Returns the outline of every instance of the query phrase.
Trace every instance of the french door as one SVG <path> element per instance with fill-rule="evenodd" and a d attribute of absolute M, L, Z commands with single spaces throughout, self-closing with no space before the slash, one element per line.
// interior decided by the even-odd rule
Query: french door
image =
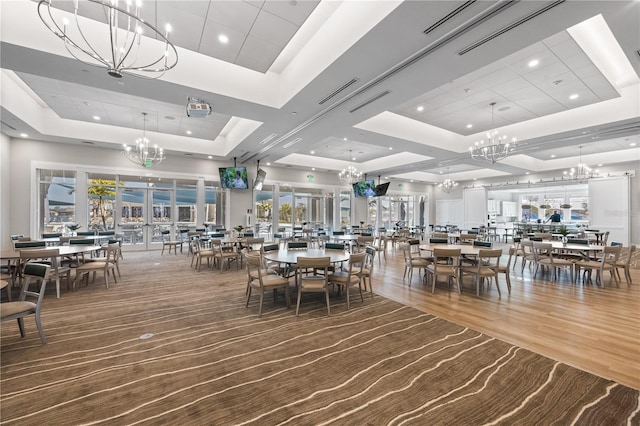
<path fill-rule="evenodd" d="M 174 190 L 149 187 L 123 187 L 118 189 L 118 200 L 120 220 L 120 232 L 123 237 L 123 247 L 129 250 L 141 250 L 158 249 L 162 247 L 163 231 L 169 231 L 168 238 L 173 238 L 173 213 L 175 209 Z"/>

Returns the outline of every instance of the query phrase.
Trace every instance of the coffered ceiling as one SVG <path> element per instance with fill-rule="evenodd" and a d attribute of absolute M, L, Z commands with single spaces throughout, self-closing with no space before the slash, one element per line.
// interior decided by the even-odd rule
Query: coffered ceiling
<path fill-rule="evenodd" d="M 636 168 L 640 159 L 640 1 L 344 1 L 143 1 L 145 18 L 159 28 L 170 22 L 173 28 L 170 37 L 178 49 L 179 64 L 157 80 L 127 76 L 118 80 L 107 75 L 105 70 L 80 63 L 67 54 L 61 41 L 48 31 L 38 17 L 36 1 L 0 1 L 1 20 L 2 132 L 17 139 L 23 133 L 34 139 L 75 144 L 86 143 L 116 149 L 140 136 L 143 112 L 147 112 L 146 135 L 165 149 L 169 158 L 189 154 L 194 157 L 253 164 L 337 172 L 351 161 L 366 174 L 432 183 L 443 180 L 448 171 L 455 180 L 512 176 L 532 172 L 562 170 L 578 163 L 580 156 L 591 166 L 625 164 Z M 493 165 L 471 159 L 467 149 L 492 129 L 518 139 L 515 155 Z M 211 104 L 214 113 L 205 117 L 187 117 L 186 98 L 195 96 Z M 63 11 L 72 9 L 74 1 L 53 1 Z M 85 18 L 104 20 L 102 11 L 92 11 Z"/>

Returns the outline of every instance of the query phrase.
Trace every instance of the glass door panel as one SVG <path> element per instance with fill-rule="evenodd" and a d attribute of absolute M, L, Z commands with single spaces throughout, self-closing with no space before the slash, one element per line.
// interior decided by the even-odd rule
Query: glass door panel
<path fill-rule="evenodd" d="M 161 248 L 163 238 L 162 231 L 169 231 L 169 238 L 174 238 L 173 232 L 172 205 L 173 191 L 157 189 L 149 189 L 148 198 L 152 203 L 149 209 L 152 213 L 150 221 L 146 222 L 151 224 L 150 231 L 149 248 Z"/>
<path fill-rule="evenodd" d="M 137 189 L 129 188 L 122 188 L 119 192 L 121 210 L 120 231 L 122 235 L 124 248 L 130 246 L 141 250 L 146 248 L 145 230 L 149 226 L 145 219 L 146 215 L 145 207 L 147 203 L 146 198 L 146 190 L 142 188 Z"/>

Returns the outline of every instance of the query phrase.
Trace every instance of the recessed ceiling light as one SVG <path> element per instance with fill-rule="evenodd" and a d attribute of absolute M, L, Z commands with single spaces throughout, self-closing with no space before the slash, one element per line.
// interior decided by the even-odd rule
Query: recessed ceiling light
<path fill-rule="evenodd" d="M 356 157 L 354 157 L 353 156 L 352 161 L 356 161 Z"/>
<path fill-rule="evenodd" d="M 315 154 L 315 151 L 311 150 L 313 151 L 310 151 L 311 154 Z"/>
<path fill-rule="evenodd" d="M 468 124 L 467 123 L 466 128 L 470 128 L 469 129 L 473 127 L 473 125 L 472 124 Z"/>
<path fill-rule="evenodd" d="M 551 158 L 555 158 L 557 156 L 555 154 L 551 154 L 550 156 Z"/>
<path fill-rule="evenodd" d="M 569 96 L 570 101 L 571 100 L 574 100 L 578 98 L 580 96 L 577 94 L 573 94 Z"/>
<path fill-rule="evenodd" d="M 229 42 L 229 38 L 226 35 L 222 34 L 218 37 L 219 42 L 223 44 L 227 44 Z"/>
<path fill-rule="evenodd" d="M 598 167 L 602 167 L 604 165 L 602 164 L 597 164 Z"/>
<path fill-rule="evenodd" d="M 413 178 L 411 181 L 410 179 L 410 182 L 414 182 Z"/>
<path fill-rule="evenodd" d="M 208 159 L 212 159 L 213 158 L 210 154 L 208 157 Z"/>
<path fill-rule="evenodd" d="M 175 120 L 175 117 L 167 115 L 166 117 L 165 115 L 165 119 L 170 120 Z"/>
<path fill-rule="evenodd" d="M 527 175 L 528 175 L 531 173 L 529 172 L 524 173 Z"/>
<path fill-rule="evenodd" d="M 21 133 L 20 136 L 24 138 L 28 137 L 28 134 L 24 133 Z"/>
<path fill-rule="evenodd" d="M 441 174 L 443 174 L 443 171 L 438 172 Z"/>
<path fill-rule="evenodd" d="M 312 171 L 315 171 L 316 170 L 315 167 L 312 167 Z"/>
<path fill-rule="evenodd" d="M 478 180 L 476 179 L 478 178 L 473 178 L 474 181 Z"/>
<path fill-rule="evenodd" d="M 272 164 L 269 162 L 268 161 L 267 166 L 270 166 Z"/>
<path fill-rule="evenodd" d="M 424 109 L 424 107 L 422 106 L 418 106 L 417 109 L 418 112 L 422 112 Z"/>
<path fill-rule="evenodd" d="M 528 66 L 531 68 L 535 67 L 539 64 L 539 60 L 535 59 L 530 61 L 529 60 Z"/>
<path fill-rule="evenodd" d="M 93 119 L 97 121 L 101 120 L 100 119 L 100 117 L 96 115 L 92 117 L 94 118 Z"/>
<path fill-rule="evenodd" d="M 635 147 L 637 145 L 635 144 L 637 143 L 634 142 L 630 143 L 631 148 L 632 147 Z"/>
<path fill-rule="evenodd" d="M 188 130 L 187 129 L 186 134 L 191 135 L 192 133 L 192 131 Z"/>
<path fill-rule="evenodd" d="M 345 137 L 342 139 L 346 141 L 348 139 Z"/>

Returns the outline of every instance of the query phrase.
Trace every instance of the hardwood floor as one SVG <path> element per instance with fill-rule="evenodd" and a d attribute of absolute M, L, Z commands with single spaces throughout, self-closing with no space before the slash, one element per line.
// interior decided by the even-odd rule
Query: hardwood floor
<path fill-rule="evenodd" d="M 499 278 L 503 297 L 499 297 L 495 287 L 481 289 L 480 297 L 476 296 L 471 278 L 465 278 L 460 296 L 453 286 L 449 292 L 444 280 L 438 284 L 434 293 L 423 282 L 416 269 L 411 283 L 403 279 L 404 263 L 402 252 L 388 248 L 386 263 L 384 257 L 379 265 L 376 258 L 373 279 L 374 292 L 388 298 L 451 321 L 602 377 L 607 378 L 640 390 L 640 270 L 631 270 L 632 284 L 628 286 L 623 277 L 619 287 L 605 275 L 605 289 L 592 284 L 572 284 L 567 272 L 560 272 L 557 282 L 548 281 L 539 273 L 534 280 L 528 266 L 521 275 L 520 261 L 511 273 L 512 293 L 508 294 L 504 275 Z"/>

